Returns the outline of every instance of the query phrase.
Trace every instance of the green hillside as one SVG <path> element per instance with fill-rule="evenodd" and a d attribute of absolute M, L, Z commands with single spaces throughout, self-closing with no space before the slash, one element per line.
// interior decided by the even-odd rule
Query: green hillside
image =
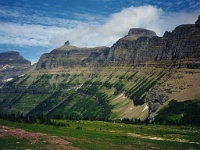
<path fill-rule="evenodd" d="M 120 118 L 123 112 L 120 112 L 120 107 L 126 107 L 127 103 L 131 103 L 136 106 L 144 104 L 147 92 L 161 81 L 167 73 L 169 71 L 162 68 L 153 68 L 125 67 L 105 67 L 83 68 L 77 68 L 71 69 L 68 73 L 63 71 L 55 73 L 55 72 L 40 73 L 36 72 L 31 73 L 17 79 L 5 85 L 1 92 L 1 97 L 0 102 L 1 112 L 12 113 L 18 113 L 26 115 L 34 115 L 41 114 L 51 116 L 51 117 L 62 116 L 62 118 L 81 119 L 94 119 L 103 120 Z M 122 98 L 116 102 L 114 99 L 123 93 L 126 98 Z"/>
<path fill-rule="evenodd" d="M 168 105 L 158 112 L 158 114 L 155 119 L 155 122 L 159 124 L 170 124 L 174 125 L 185 124 L 194 124 L 199 125 L 200 123 L 200 98 L 192 101 L 178 102 L 174 100 L 171 101 Z"/>

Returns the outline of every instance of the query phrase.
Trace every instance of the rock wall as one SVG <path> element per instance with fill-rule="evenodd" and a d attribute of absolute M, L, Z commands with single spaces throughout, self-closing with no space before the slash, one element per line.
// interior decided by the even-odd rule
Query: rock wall
<path fill-rule="evenodd" d="M 37 69 L 46 69 L 58 67 L 69 67 L 78 65 L 82 66 L 89 65 L 101 65 L 102 63 L 108 65 L 146 65 L 151 65 L 163 67 L 163 65 L 171 66 L 176 67 L 200 68 L 200 30 L 198 27 L 198 20 L 195 27 L 195 24 L 182 25 L 178 26 L 171 32 L 165 32 L 163 37 L 158 37 L 155 32 L 146 29 L 136 28 L 130 29 L 127 36 L 120 39 L 114 44 L 109 48 L 105 47 L 93 48 L 78 48 L 74 46 L 70 46 L 68 40 L 65 45 L 47 54 L 42 55 L 42 56 L 37 64 Z"/>
<path fill-rule="evenodd" d="M 38 69 L 50 69 L 58 67 L 68 67 L 79 66 L 83 66 L 87 65 L 92 62 L 93 63 L 99 63 L 103 62 L 107 59 L 108 49 L 107 47 L 86 48 L 80 48 L 68 46 L 64 45 L 63 47 L 56 49 L 55 48 L 52 52 L 48 53 L 42 55 L 36 67 Z"/>
<path fill-rule="evenodd" d="M 166 62 L 171 64 L 175 67 L 185 67 L 196 66 L 197 68 L 200 61 L 200 30 L 193 25 L 181 25 L 177 27 L 171 32 L 165 32 L 163 37 L 152 36 L 154 37 L 143 36 L 136 39 L 127 38 L 129 35 L 121 39 L 114 44 L 110 49 L 108 60 L 112 62 L 118 63 L 133 64 L 133 65 L 153 63 L 153 64 L 166 63 Z"/>

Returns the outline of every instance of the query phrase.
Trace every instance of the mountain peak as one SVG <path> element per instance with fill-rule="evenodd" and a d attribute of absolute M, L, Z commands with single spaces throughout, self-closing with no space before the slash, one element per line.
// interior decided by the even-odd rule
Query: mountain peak
<path fill-rule="evenodd" d="M 25 64 L 30 65 L 31 63 L 31 62 L 22 57 L 19 53 L 20 52 L 12 51 L 7 51 L 9 52 L 4 52 L 0 53 L 0 65 L 11 64 Z"/>
<path fill-rule="evenodd" d="M 140 37 L 145 36 L 150 37 L 150 38 L 154 36 L 157 36 L 155 32 L 154 31 L 141 28 L 133 28 L 129 30 L 128 35 L 129 36 L 136 36 Z"/>
<path fill-rule="evenodd" d="M 70 43 L 71 42 L 67 41 L 63 44 L 66 45 L 70 45 Z"/>

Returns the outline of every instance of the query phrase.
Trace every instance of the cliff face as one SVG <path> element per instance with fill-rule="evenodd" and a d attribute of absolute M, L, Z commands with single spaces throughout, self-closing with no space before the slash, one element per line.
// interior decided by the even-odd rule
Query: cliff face
<path fill-rule="evenodd" d="M 74 46 L 71 46 L 67 44 L 65 44 L 65 45 L 57 49 L 54 49 L 52 52 L 45 54 L 42 55 L 36 67 L 38 69 L 49 69 L 59 67 L 67 67 L 80 66 L 84 66 L 91 62 L 95 63 L 99 63 L 103 62 L 106 58 L 107 57 L 108 49 L 107 47 L 87 48 L 78 48 Z"/>
<path fill-rule="evenodd" d="M 146 64 L 151 63 L 159 65 L 161 62 L 162 64 L 168 61 L 176 67 L 189 67 L 198 68 L 200 67 L 199 63 L 200 59 L 200 30 L 193 25 L 180 25 L 171 32 L 165 32 L 164 37 L 150 36 L 143 36 L 136 39 L 130 37 L 130 35 L 126 36 L 118 41 L 110 48 L 110 52 L 108 57 L 109 61 L 121 63 L 137 65 L 140 64 Z"/>
<path fill-rule="evenodd" d="M 138 28 L 134 28 L 129 30 L 128 35 L 118 40 L 113 46 L 109 48 L 105 47 L 93 48 L 78 48 L 74 46 L 70 46 L 68 40 L 65 45 L 57 49 L 55 49 L 51 52 L 43 55 L 37 64 L 37 69 L 46 69 L 58 67 L 69 67 L 79 65 L 77 66 L 95 65 L 103 63 L 109 65 L 115 65 L 119 64 L 126 65 L 144 65 L 148 64 L 162 67 L 164 65 L 169 65 L 177 67 L 200 68 L 200 31 L 197 25 L 181 25 L 177 27 L 171 32 L 165 32 L 164 37 L 158 37 L 155 32 L 149 30 Z"/>
<path fill-rule="evenodd" d="M 155 32 L 146 29 L 138 28 L 134 28 L 129 30 L 128 35 L 120 39 L 111 47 L 109 52 L 108 59 L 109 62 L 118 63 L 129 64 L 133 64 L 131 65 L 138 63 L 138 58 L 141 57 L 144 51 L 147 47 L 149 44 L 149 39 L 155 37 L 157 37 Z"/>
<path fill-rule="evenodd" d="M 198 61 L 200 60 L 200 42 L 199 44 L 200 38 L 200 30 L 198 29 L 193 25 L 181 25 L 177 27 L 170 33 L 171 32 L 166 32 L 163 37 L 163 47 L 157 51 L 161 53 L 156 53 L 156 60 L 162 60 L 160 61 L 167 60 L 173 60 L 174 62 L 175 63 L 179 65 L 184 65 L 184 60 L 186 63 L 186 65 L 188 65 L 194 62 L 186 62 L 188 61 Z M 150 53 L 154 52 L 152 51 L 154 50 L 150 50 Z M 155 46 L 154 44 L 153 47 Z"/>

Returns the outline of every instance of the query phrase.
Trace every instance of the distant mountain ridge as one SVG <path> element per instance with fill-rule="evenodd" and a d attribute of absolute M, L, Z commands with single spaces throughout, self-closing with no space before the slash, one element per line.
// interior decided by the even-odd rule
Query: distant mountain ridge
<path fill-rule="evenodd" d="M 29 70 L 31 66 L 31 62 L 28 60 L 27 60 L 20 55 L 19 52 L 13 51 L 6 51 L 8 52 L 4 52 L 0 53 L 0 85 L 1 85 L 19 76 L 24 74 Z"/>
<path fill-rule="evenodd" d="M 13 65 L 23 64 L 30 65 L 31 63 L 30 61 L 25 59 L 21 56 L 20 56 L 19 52 L 13 51 L 6 51 L 8 52 L 4 52 L 0 53 L 0 65 L 4 65 L 8 64 Z"/>

